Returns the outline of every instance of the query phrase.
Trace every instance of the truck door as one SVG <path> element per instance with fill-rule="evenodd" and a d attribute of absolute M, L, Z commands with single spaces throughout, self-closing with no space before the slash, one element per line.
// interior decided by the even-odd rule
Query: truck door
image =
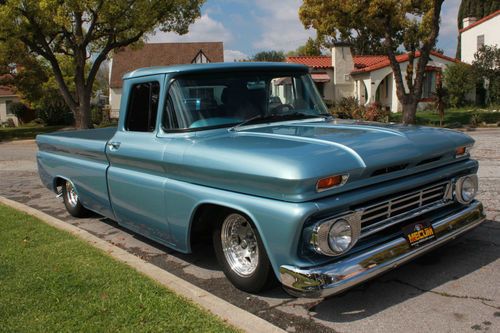
<path fill-rule="evenodd" d="M 124 80 L 118 129 L 114 137 L 108 142 L 106 150 L 110 165 L 107 175 L 110 199 L 118 223 L 136 232 L 162 243 L 169 244 L 170 235 L 165 206 L 164 191 L 166 180 L 161 163 L 164 144 L 156 137 L 158 108 L 163 104 L 164 76 L 158 75 Z"/>

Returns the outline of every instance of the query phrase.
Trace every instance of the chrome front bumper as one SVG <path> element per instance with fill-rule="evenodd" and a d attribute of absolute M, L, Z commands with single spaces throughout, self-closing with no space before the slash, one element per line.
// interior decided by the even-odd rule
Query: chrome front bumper
<path fill-rule="evenodd" d="M 351 287 L 385 272 L 413 259 L 453 239 L 480 224 L 485 218 L 482 205 L 479 201 L 475 201 L 459 212 L 455 213 L 433 223 L 437 239 L 418 247 L 411 247 L 403 236 L 361 253 L 358 253 L 330 264 L 322 266 L 302 269 L 297 267 L 284 265 L 280 267 L 281 281 L 286 291 L 293 295 L 300 297 L 325 297 L 339 293 Z"/>

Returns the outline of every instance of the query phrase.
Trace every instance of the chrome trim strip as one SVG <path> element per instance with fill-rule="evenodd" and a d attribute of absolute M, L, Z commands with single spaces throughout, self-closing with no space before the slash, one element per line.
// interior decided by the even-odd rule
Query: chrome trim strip
<path fill-rule="evenodd" d="M 433 223 L 437 239 L 416 248 L 412 248 L 404 237 L 399 237 L 391 241 L 365 251 L 323 266 L 308 268 L 300 268 L 283 264 L 280 268 L 281 281 L 284 287 L 290 294 L 301 297 L 324 297 L 339 293 L 351 287 L 394 268 L 451 240 L 477 226 L 485 220 L 482 203 L 474 200 L 470 205 L 459 211 Z"/>

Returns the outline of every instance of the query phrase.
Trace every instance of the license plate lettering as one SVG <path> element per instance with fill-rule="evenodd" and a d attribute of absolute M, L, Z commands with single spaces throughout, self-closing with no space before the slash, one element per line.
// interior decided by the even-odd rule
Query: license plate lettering
<path fill-rule="evenodd" d="M 436 238 L 435 232 L 430 222 L 426 221 L 419 222 L 403 227 L 403 231 L 411 247 L 412 246 L 417 246 L 422 243 L 432 240 Z"/>

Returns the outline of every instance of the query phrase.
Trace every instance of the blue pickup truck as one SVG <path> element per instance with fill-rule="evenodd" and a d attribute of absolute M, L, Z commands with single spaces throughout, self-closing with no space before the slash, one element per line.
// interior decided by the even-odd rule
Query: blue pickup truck
<path fill-rule="evenodd" d="M 125 75 L 118 128 L 52 133 L 37 136 L 39 174 L 46 187 L 63 196 L 65 206 L 72 216 L 82 217 L 92 211 L 114 220 L 124 227 L 182 253 L 191 253 L 193 241 L 209 235 L 222 270 L 236 287 L 249 292 L 258 292 L 270 286 L 277 278 L 291 295 L 316 297 L 336 294 L 427 252 L 479 225 L 485 219 L 482 204 L 476 200 L 478 162 L 470 158 L 469 151 L 474 142 L 469 136 L 452 130 L 336 119 L 329 114 L 305 66 L 291 64 L 249 63 L 188 65 L 139 69 Z"/>

